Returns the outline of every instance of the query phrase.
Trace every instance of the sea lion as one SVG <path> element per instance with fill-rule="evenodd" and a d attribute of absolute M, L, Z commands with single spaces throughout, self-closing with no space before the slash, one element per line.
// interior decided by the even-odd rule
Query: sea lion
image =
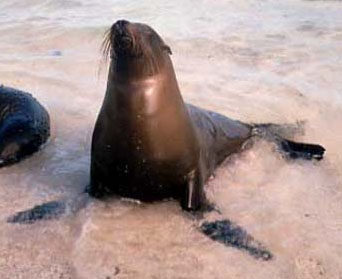
<path fill-rule="evenodd" d="M 106 95 L 94 129 L 91 156 L 91 174 L 89 194 L 96 197 L 113 194 L 145 201 L 152 201 L 172 197 L 180 200 L 183 210 L 198 210 L 204 203 L 203 184 L 214 169 L 228 154 L 236 152 L 251 134 L 250 126 L 237 122 L 224 123 L 225 119 L 192 106 L 186 106 L 181 96 L 170 57 L 170 49 L 153 29 L 146 25 L 122 20 L 114 24 L 108 37 L 112 60 L 109 71 Z"/>
<path fill-rule="evenodd" d="M 31 94 L 1 85 L 0 88 L 0 167 L 6 166 L 15 163 L 37 151 L 38 151 L 41 145 L 46 142 L 50 135 L 50 122 L 49 115 L 45 108 L 35 99 L 33 98 Z"/>
<path fill-rule="evenodd" d="M 152 28 L 144 24 L 120 20 L 113 25 L 107 37 L 105 50 L 109 53 L 111 58 L 106 95 L 94 129 L 91 154 L 91 173 L 89 194 L 98 197 L 114 194 L 144 201 L 152 201 L 171 197 L 179 200 L 183 209 L 194 211 L 205 208 L 207 204 L 204 193 L 203 185 L 219 164 L 228 156 L 241 150 L 242 146 L 257 130 L 266 130 L 266 126 L 254 126 L 230 119 L 222 115 L 184 103 L 178 85 L 173 66 L 170 58 L 171 52 L 170 48 Z M 288 148 L 287 141 L 281 139 L 277 141 Z M 318 150 L 321 156 L 323 150 Z"/>
<path fill-rule="evenodd" d="M 198 212 L 211 208 L 205 196 L 204 185 L 217 166 L 233 153 L 241 151 L 244 144 L 252 138 L 259 137 L 275 142 L 281 152 L 290 158 L 321 159 L 325 149 L 318 145 L 296 143 L 285 139 L 276 133 L 270 124 L 256 125 L 239 122 L 222 115 L 187 104 L 183 101 L 170 57 L 171 49 L 153 29 L 147 25 L 120 20 L 113 24 L 108 33 L 104 42 L 104 53 L 111 58 L 105 98 L 94 128 L 91 150 L 91 164 L 90 183 L 85 192 L 93 197 L 101 198 L 114 195 L 147 201 L 152 201 L 170 198 L 178 199 L 182 207 L 185 211 Z M 232 246 L 244 249 L 256 257 L 268 260 L 273 256 L 266 250 L 240 227 L 227 220 L 202 224 L 201 231 L 213 239 Z M 87 195 L 83 194 L 75 200 L 68 199 L 50 202 L 19 213 L 9 218 L 7 222 L 20 223 L 32 223 L 36 220 L 56 218 L 66 211 L 76 211 L 87 204 Z"/>

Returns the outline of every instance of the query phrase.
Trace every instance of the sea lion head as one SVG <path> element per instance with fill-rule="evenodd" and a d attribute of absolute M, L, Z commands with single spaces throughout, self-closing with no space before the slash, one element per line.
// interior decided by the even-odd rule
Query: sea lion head
<path fill-rule="evenodd" d="M 105 57 L 111 56 L 111 67 L 112 67 L 121 73 L 126 70 L 129 70 L 130 75 L 135 74 L 146 76 L 155 74 L 159 72 L 167 60 L 170 61 L 169 55 L 172 55 L 170 47 L 166 45 L 158 33 L 149 26 L 141 23 L 135 23 L 124 20 L 117 20 L 107 32 L 103 44 L 103 53 Z"/>

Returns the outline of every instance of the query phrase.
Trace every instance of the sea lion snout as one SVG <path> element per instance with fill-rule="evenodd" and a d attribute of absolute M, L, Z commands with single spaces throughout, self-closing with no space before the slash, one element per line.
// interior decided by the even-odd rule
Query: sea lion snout
<path fill-rule="evenodd" d="M 133 46 L 133 38 L 131 33 L 128 27 L 130 23 L 128 21 L 124 20 L 118 20 L 113 26 L 114 42 L 114 46 L 117 51 L 126 51 L 130 50 Z"/>

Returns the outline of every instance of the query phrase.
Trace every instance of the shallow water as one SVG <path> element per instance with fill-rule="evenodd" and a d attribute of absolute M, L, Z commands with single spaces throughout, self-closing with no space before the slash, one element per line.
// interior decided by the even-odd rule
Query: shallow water
<path fill-rule="evenodd" d="M 31 278 L 106 279 L 111 278 L 267 278 L 342 278 L 342 152 L 340 146 L 342 139 L 342 16 L 342 3 L 338 1 L 302 1 L 298 0 L 238 1 L 119 1 L 17 0 L 0 2 L 0 67 L 1 83 L 32 92 L 49 110 L 52 121 L 52 139 L 42 151 L 14 166 L 0 170 L 0 279 Z M 266 246 L 275 256 L 274 260 L 267 262 L 258 261 L 241 251 L 213 242 L 197 231 L 198 224 L 183 212 L 175 201 L 152 204 L 138 204 L 116 200 L 104 202 L 94 201 L 77 215 L 71 215 L 56 221 L 43 222 L 28 226 L 6 224 L 4 219 L 15 212 L 58 197 L 77 195 L 88 182 L 91 133 L 104 94 L 106 82 L 106 66 L 100 67 L 100 47 L 104 31 L 116 20 L 122 18 L 151 24 L 172 48 L 172 57 L 183 96 L 186 101 L 247 122 L 293 123 L 305 119 L 305 133 L 296 136 L 297 140 L 323 144 L 327 150 L 325 159 L 318 163 L 300 161 L 286 162 L 267 143 L 259 142 L 251 149 L 228 160 L 217 172 L 215 178 L 208 183 L 208 197 L 222 209 L 223 217 L 233 220 Z"/>

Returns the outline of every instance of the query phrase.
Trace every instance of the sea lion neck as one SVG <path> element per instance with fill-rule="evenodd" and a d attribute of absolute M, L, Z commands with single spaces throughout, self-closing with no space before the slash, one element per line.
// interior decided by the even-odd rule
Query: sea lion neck
<path fill-rule="evenodd" d="M 162 59 L 148 59 L 145 57 L 127 57 L 123 56 L 118 58 L 111 62 L 109 74 L 109 78 L 113 80 L 132 81 L 136 81 L 148 79 L 152 77 L 157 76 L 163 72 L 165 67 L 166 62 Z"/>

